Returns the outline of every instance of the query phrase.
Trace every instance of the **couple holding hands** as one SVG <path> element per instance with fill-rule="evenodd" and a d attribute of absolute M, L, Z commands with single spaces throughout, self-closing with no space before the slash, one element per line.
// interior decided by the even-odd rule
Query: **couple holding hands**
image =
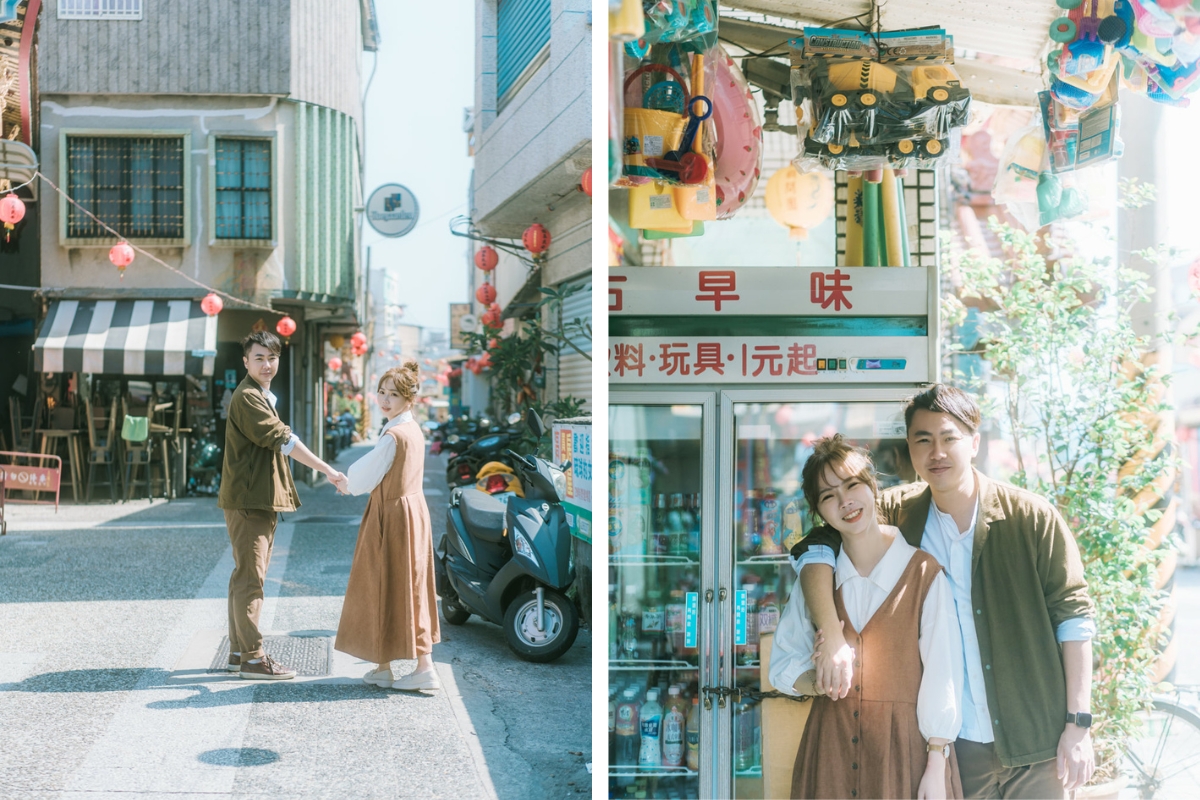
<path fill-rule="evenodd" d="M 1043 497 L 986 477 L 971 466 L 980 443 L 980 411 L 970 397 L 953 387 L 936 385 L 909 400 L 905 410 L 909 455 L 921 482 L 879 491 L 870 457 L 837 435 L 818 441 L 802 472 L 802 489 L 809 506 L 825 521 L 792 549 L 800 574 L 775 634 L 768 678 L 780 691 L 815 697 L 793 770 L 793 798 L 1060 798 L 1085 784 L 1095 768 L 1089 729 L 1094 612 L 1077 546 L 1061 515 Z"/>
<path fill-rule="evenodd" d="M 278 663 L 265 653 L 258 622 L 264 595 L 263 589 L 279 513 L 294 511 L 301 505 L 287 461 L 288 457 L 325 474 L 341 494 L 371 494 L 360 526 L 334 648 L 377 665 L 363 677 L 371 685 L 406 691 L 440 688 L 430 651 L 440 638 L 434 581 L 432 535 L 428 509 L 423 495 L 424 437 L 411 412 L 419 392 L 419 367 L 414 360 L 387 371 L 378 382 L 378 405 L 388 421 L 376 446 L 342 475 L 311 452 L 279 418 L 269 384 L 278 370 L 282 342 L 271 332 L 253 332 L 242 341 L 246 378 L 238 385 L 229 408 L 223 472 L 218 505 L 224 512 L 235 563 L 228 590 L 229 669 L 250 680 L 285 680 L 295 677 L 296 671 Z M 418 663 L 414 672 L 397 678 L 392 674 L 390 661 L 415 659 Z"/>

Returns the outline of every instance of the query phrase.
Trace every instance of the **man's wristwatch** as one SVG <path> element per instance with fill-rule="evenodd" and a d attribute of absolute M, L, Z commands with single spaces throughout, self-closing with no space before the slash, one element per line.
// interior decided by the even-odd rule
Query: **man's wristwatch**
<path fill-rule="evenodd" d="M 1084 712 L 1079 712 L 1075 713 L 1066 713 L 1065 723 L 1072 723 L 1081 728 L 1088 728 L 1091 726 L 1093 717 L 1092 714 Z"/>
<path fill-rule="evenodd" d="M 948 743 L 944 745 L 936 745 L 931 743 L 927 743 L 927 752 L 931 753 L 940 752 L 948 761 L 950 753 L 950 744 Z"/>

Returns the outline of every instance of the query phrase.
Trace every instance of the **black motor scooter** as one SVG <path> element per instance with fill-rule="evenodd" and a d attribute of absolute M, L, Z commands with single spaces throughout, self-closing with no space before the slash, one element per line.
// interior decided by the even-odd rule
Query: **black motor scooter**
<path fill-rule="evenodd" d="M 507 504 L 473 487 L 451 491 L 446 529 L 435 555 L 435 575 L 444 618 L 452 625 L 463 625 L 473 613 L 502 626 L 508 645 L 521 659 L 536 662 L 551 662 L 565 653 L 575 641 L 579 626 L 579 613 L 574 603 L 564 594 L 575 577 L 570 567 L 571 533 L 561 501 L 566 486 L 564 470 L 540 458 L 507 452 L 526 497 L 510 497 Z M 525 419 L 538 441 L 546 431 L 540 418 L 531 408 Z"/>
<path fill-rule="evenodd" d="M 521 421 L 521 414 L 515 412 L 506 419 L 509 427 L 505 429 L 495 426 L 481 430 L 479 437 L 469 444 L 466 448 L 450 458 L 446 468 L 446 478 L 450 487 L 462 486 L 475 482 L 477 473 L 484 464 L 490 461 L 497 461 L 513 467 L 512 460 L 508 454 L 508 448 L 520 436 L 520 430 L 517 426 Z"/>

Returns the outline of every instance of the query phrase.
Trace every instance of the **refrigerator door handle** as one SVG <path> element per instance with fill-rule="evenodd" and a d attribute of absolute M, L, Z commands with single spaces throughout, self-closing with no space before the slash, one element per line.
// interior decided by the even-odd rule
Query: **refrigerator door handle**
<path fill-rule="evenodd" d="M 727 599 L 728 595 L 727 588 L 721 587 L 718 592 L 719 601 L 723 602 Z"/>

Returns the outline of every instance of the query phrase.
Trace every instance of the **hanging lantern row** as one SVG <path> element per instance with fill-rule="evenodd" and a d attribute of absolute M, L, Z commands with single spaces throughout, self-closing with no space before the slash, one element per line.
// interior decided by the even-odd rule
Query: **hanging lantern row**
<path fill-rule="evenodd" d="M 522 239 L 525 248 L 536 257 L 546 252 L 549 248 L 551 239 L 549 231 L 545 227 L 539 223 L 534 223 L 525 230 Z"/>
<path fill-rule="evenodd" d="M 297 324 L 294 319 L 289 316 L 285 316 L 277 322 L 276 329 L 278 333 L 286 339 L 295 333 L 297 328 Z"/>
<path fill-rule="evenodd" d="M 488 306 L 496 300 L 497 294 L 495 287 L 489 283 L 484 283 L 476 289 L 475 296 L 478 302 L 486 306 Z"/>
<path fill-rule="evenodd" d="M 119 242 L 110 249 L 109 256 L 110 261 L 118 268 L 120 275 L 120 279 L 123 279 L 125 269 L 134 259 L 135 253 L 132 247 L 126 242 Z"/>
<path fill-rule="evenodd" d="M 360 331 L 355 333 L 351 336 L 351 344 L 353 353 L 357 356 L 362 356 L 366 354 L 368 350 L 367 340 L 364 334 Z"/>
<path fill-rule="evenodd" d="M 498 254 L 496 250 L 489 245 L 484 245 L 475 253 L 474 260 L 477 267 L 485 273 L 493 271 L 498 264 Z"/>
<path fill-rule="evenodd" d="M 214 293 L 210 293 L 201 300 L 201 309 L 209 316 L 215 316 L 220 313 L 223 308 L 223 302 L 219 296 Z"/>

